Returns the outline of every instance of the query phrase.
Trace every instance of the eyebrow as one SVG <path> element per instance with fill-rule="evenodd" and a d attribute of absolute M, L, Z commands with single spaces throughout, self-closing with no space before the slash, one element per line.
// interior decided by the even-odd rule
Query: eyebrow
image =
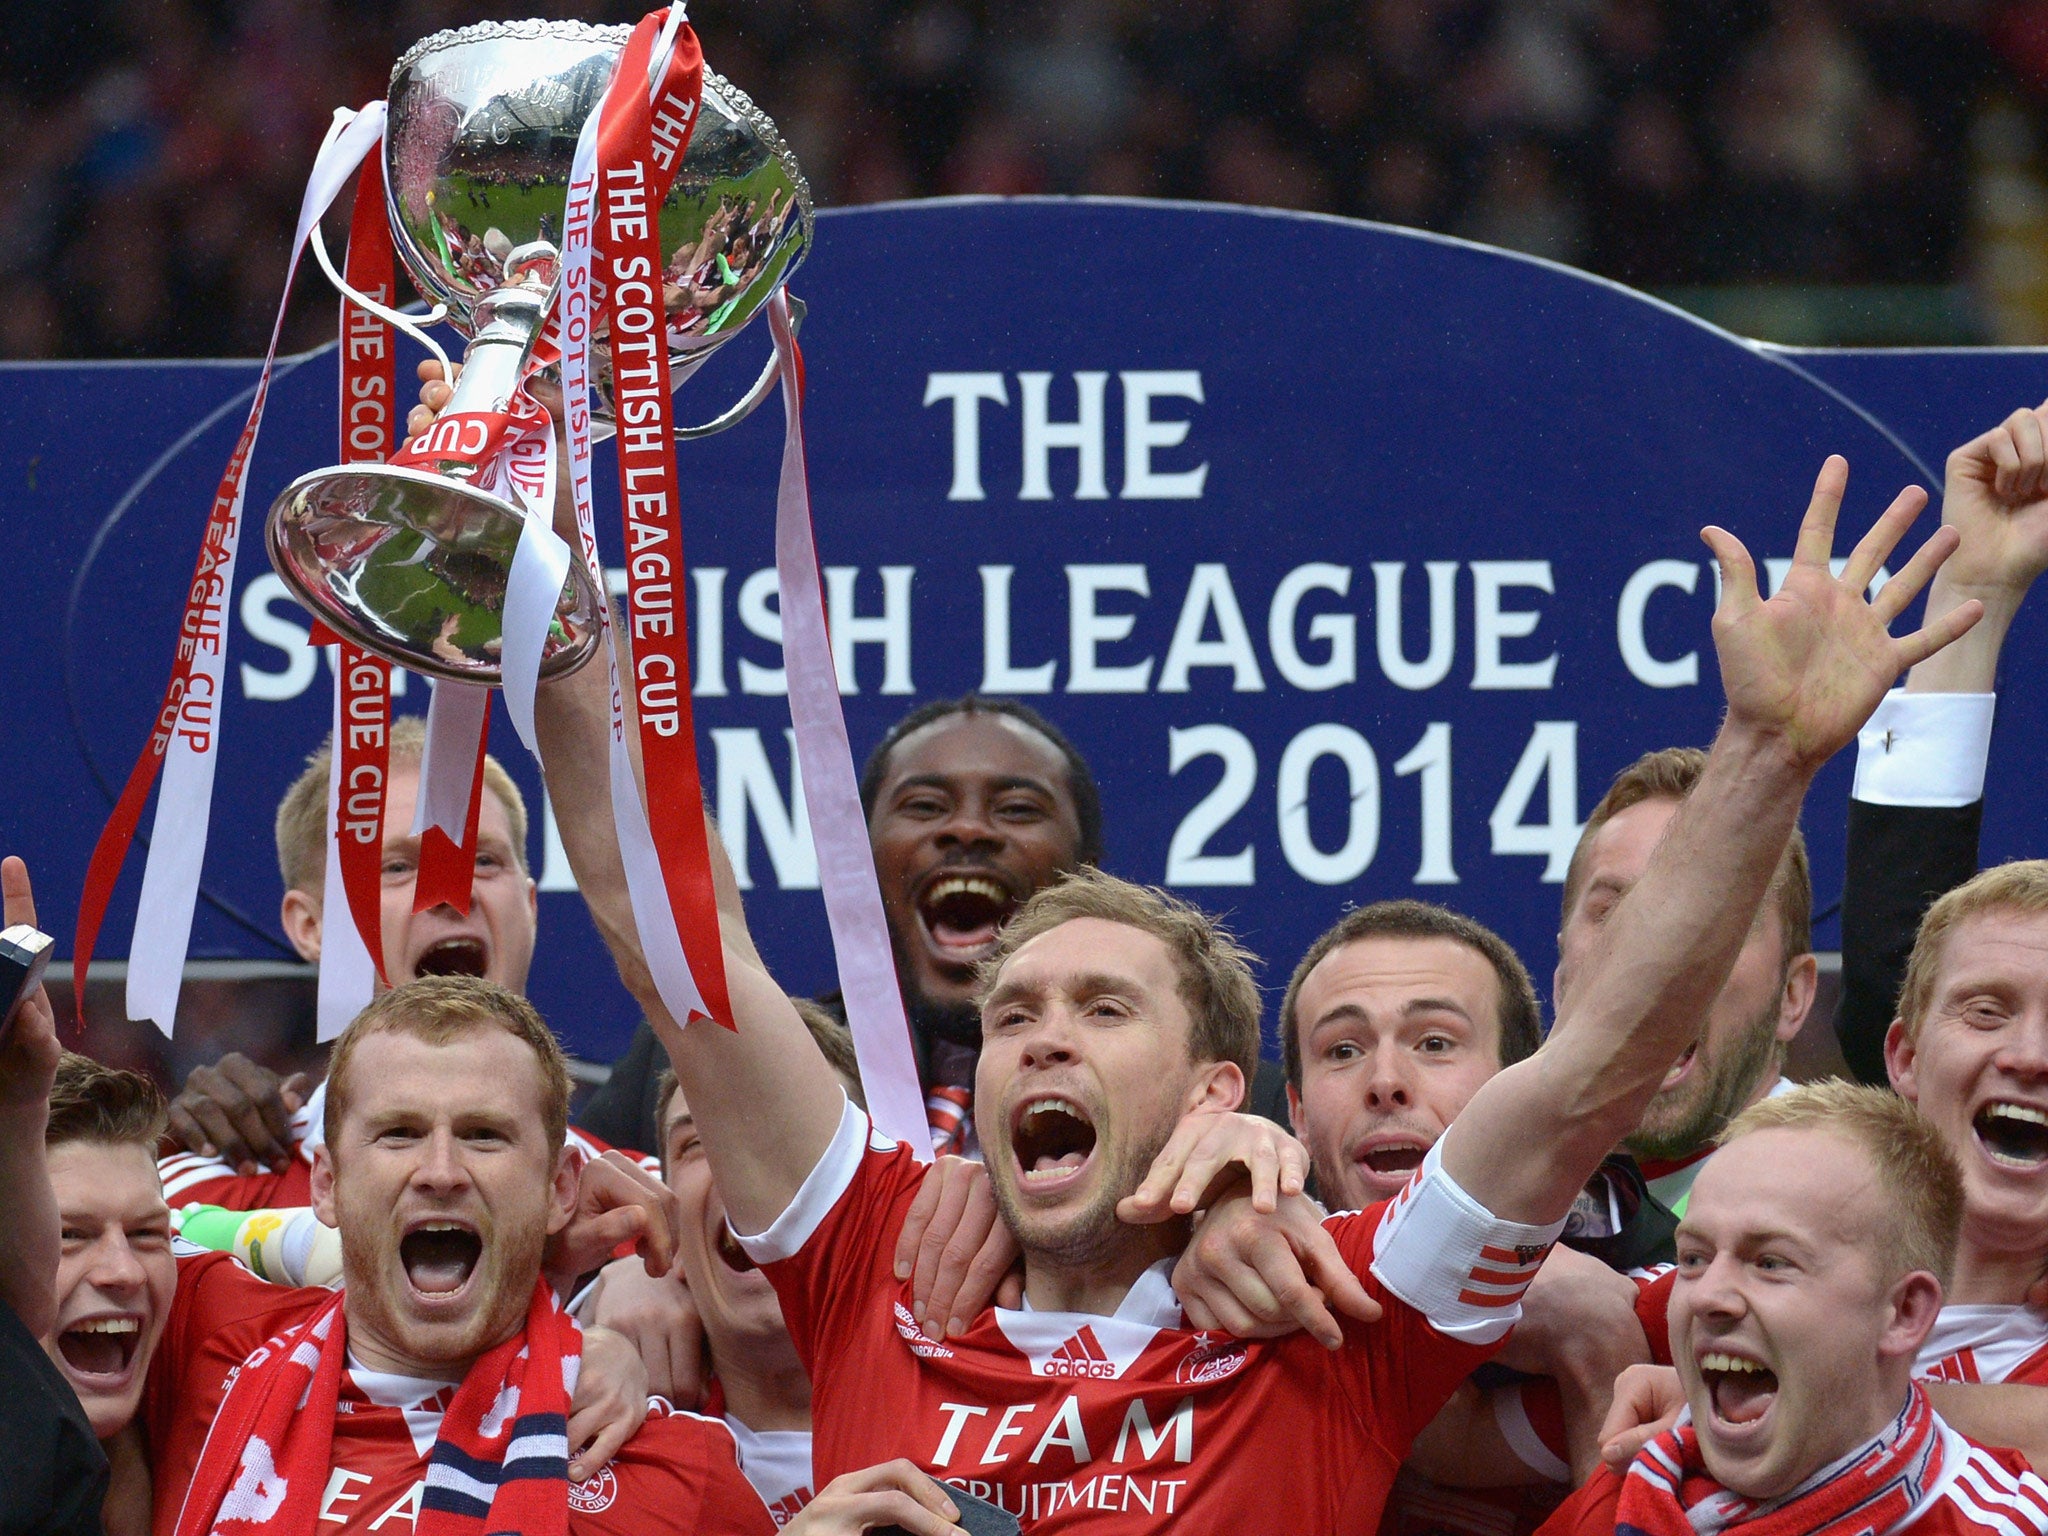
<path fill-rule="evenodd" d="M 892 796 L 910 788 L 930 788 L 948 790 L 954 788 L 955 778 L 934 771 L 905 776 L 891 787 Z M 994 780 L 992 786 L 995 791 L 1022 789 L 1042 794 L 1050 798 L 1055 797 L 1055 791 L 1044 781 L 1025 775 L 1005 775 Z"/>
<path fill-rule="evenodd" d="M 1468 1022 L 1475 1022 L 1471 1013 L 1458 1001 L 1448 998 L 1417 998 L 1404 1003 L 1399 1011 L 1403 1020 L 1430 1013 L 1448 1012 Z M 1328 1023 L 1353 1020 L 1370 1023 L 1370 1014 L 1361 1005 L 1351 1002 L 1339 1002 L 1317 1017 L 1312 1027 L 1319 1028 Z"/>

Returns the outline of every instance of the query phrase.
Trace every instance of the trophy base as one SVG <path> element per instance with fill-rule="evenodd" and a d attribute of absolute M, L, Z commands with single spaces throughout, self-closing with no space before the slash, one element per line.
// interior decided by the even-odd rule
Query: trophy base
<path fill-rule="evenodd" d="M 433 677 L 486 686 L 500 685 L 503 608 L 511 565 L 526 518 L 510 501 L 450 478 L 404 467 L 366 464 L 318 470 L 297 479 L 273 502 L 265 530 L 271 565 L 314 616 L 340 635 L 399 666 Z M 539 664 L 544 679 L 572 673 L 594 654 L 600 637 L 600 595 L 582 560 L 573 560 Z"/>

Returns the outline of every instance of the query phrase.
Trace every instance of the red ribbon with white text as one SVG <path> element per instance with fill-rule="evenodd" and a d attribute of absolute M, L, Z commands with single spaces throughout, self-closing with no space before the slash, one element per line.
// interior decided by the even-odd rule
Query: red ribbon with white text
<path fill-rule="evenodd" d="M 205 851 L 214 772 L 219 749 L 230 600 L 249 461 L 260 428 L 285 314 L 282 299 L 252 404 L 213 500 L 183 612 L 171 672 L 150 736 L 97 842 L 85 880 L 74 949 L 74 1002 L 81 1020 L 90 961 L 112 892 L 152 787 L 163 777 L 129 956 L 127 1008 L 130 1018 L 154 1020 L 168 1035 L 175 1015 Z M 339 111 L 318 156 L 300 207 L 285 288 L 286 301 L 309 232 L 359 163 L 381 140 L 385 104 L 376 100 L 354 115 Z"/>
<path fill-rule="evenodd" d="M 703 66 L 700 45 L 678 8 L 645 16 L 632 33 L 599 115 L 596 147 L 592 289 L 601 289 L 609 331 L 626 549 L 633 684 L 646 789 L 646 820 L 672 927 L 679 937 L 689 992 L 670 1003 L 679 1023 L 704 1015 L 731 1026 L 696 752 L 691 701 L 679 487 L 674 458 L 673 418 L 659 208 L 682 162 L 701 104 Z M 659 76 L 644 89 L 658 36 L 673 37 Z"/>
<path fill-rule="evenodd" d="M 336 682 L 340 711 L 333 745 L 334 819 L 331 827 L 348 923 L 378 981 L 387 986 L 381 930 L 381 897 L 385 802 L 389 773 L 390 663 L 344 639 L 339 642 Z M 342 297 L 340 459 L 345 463 L 382 463 L 392 454 L 396 413 L 394 329 L 386 319 Z M 382 305 L 391 305 L 395 281 L 393 248 L 385 206 L 381 154 L 367 158 L 358 183 L 344 272 L 350 287 Z M 372 988 L 330 989 L 322 985 L 321 1038 L 334 1015 L 336 1034 L 370 999 Z M 322 983 L 343 928 L 324 924 L 332 894 L 323 905 Z M 342 968 L 352 983 L 361 975 L 360 963 Z"/>

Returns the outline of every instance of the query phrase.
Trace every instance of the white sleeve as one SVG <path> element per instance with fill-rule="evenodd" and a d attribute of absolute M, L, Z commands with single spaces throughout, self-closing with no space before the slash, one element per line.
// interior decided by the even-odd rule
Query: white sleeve
<path fill-rule="evenodd" d="M 1373 1233 L 1372 1272 L 1389 1291 L 1423 1315 L 1440 1334 L 1478 1346 L 1499 1341 L 1519 1319 L 1521 1298 L 1565 1224 L 1563 1219 L 1541 1227 L 1499 1219 L 1459 1186 L 1441 1167 L 1441 1137 Z"/>
<path fill-rule="evenodd" d="M 751 1236 L 733 1229 L 733 1236 L 748 1256 L 759 1265 L 784 1260 L 800 1251 L 855 1180 L 867 1148 L 887 1152 L 898 1144 L 871 1127 L 868 1117 L 849 1100 L 845 1100 L 840 1121 L 832 1139 L 791 1202 L 765 1231 Z"/>
<path fill-rule="evenodd" d="M 1859 734 L 1853 798 L 1870 804 L 1926 808 L 1966 806 L 1982 799 L 1996 694 L 1911 693 L 1901 689 L 1889 692 Z"/>

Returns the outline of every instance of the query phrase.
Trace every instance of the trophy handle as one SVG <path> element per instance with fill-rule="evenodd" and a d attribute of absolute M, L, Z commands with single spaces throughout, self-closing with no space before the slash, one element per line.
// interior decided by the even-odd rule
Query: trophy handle
<path fill-rule="evenodd" d="M 777 356 L 772 352 L 762 372 L 744 396 L 730 408 L 709 422 L 698 426 L 676 426 L 673 436 L 679 441 L 691 441 L 711 436 L 726 430 L 747 418 L 766 400 L 776 383 L 779 371 Z M 807 307 L 801 299 L 791 294 L 788 298 L 792 336 L 796 334 L 807 312 Z"/>

